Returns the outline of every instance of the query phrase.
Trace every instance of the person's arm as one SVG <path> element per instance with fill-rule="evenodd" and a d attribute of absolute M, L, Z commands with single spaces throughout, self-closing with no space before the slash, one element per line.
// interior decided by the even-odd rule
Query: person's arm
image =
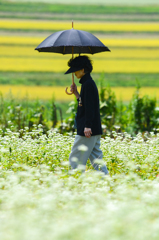
<path fill-rule="evenodd" d="M 78 99 L 79 99 L 79 95 L 80 96 L 77 90 L 77 87 L 75 83 L 71 85 L 70 90 L 76 97 Z"/>
<path fill-rule="evenodd" d="M 84 133 L 87 138 L 90 138 L 92 133 L 92 129 L 91 129 L 94 117 L 94 100 L 93 102 L 94 95 L 93 86 L 91 85 L 86 85 L 85 88 L 84 100 L 85 106 L 85 124 Z"/>

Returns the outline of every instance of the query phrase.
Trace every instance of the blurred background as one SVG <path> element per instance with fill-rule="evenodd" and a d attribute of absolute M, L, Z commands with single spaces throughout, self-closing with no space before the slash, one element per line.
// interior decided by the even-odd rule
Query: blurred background
<path fill-rule="evenodd" d="M 105 94 L 115 97 L 116 105 L 119 100 L 128 106 L 133 97 L 136 90 L 140 90 L 141 97 L 146 96 L 155 99 L 155 110 L 157 107 L 159 96 L 159 4 L 158 0 L 134 0 L 130 1 L 122 0 L 113 0 L 109 1 L 105 0 L 92 0 L 88 1 L 80 0 L 76 1 L 70 0 L 66 1 L 62 0 L 30 0 L 26 1 L 22 0 L 0 0 L 0 69 L 1 117 L 4 113 L 3 121 L 8 122 L 7 116 L 9 110 L 14 116 L 17 107 L 23 111 L 26 106 L 30 109 L 34 106 L 37 110 L 25 110 L 29 112 L 29 117 L 34 123 L 36 117 L 43 112 L 45 108 L 50 109 L 48 115 L 51 114 L 49 119 L 55 118 L 55 107 L 52 109 L 54 103 L 57 109 L 61 109 L 64 118 L 68 117 L 71 110 L 66 113 L 70 102 L 74 100 L 73 95 L 69 96 L 65 94 L 65 87 L 71 85 L 71 75 L 63 75 L 68 68 L 67 63 L 71 56 L 51 53 L 40 53 L 34 50 L 46 37 L 57 31 L 70 29 L 74 20 L 74 28 L 90 32 L 100 39 L 111 51 L 90 56 L 93 61 L 93 71 L 92 75 L 100 90 L 105 88 Z M 78 81 L 74 80 L 80 88 Z M 9 109 L 5 114 L 4 109 Z M 104 101 L 108 100 L 105 95 Z M 48 117 L 45 116 L 41 121 Z M 23 127 L 19 124 L 19 128 Z"/>

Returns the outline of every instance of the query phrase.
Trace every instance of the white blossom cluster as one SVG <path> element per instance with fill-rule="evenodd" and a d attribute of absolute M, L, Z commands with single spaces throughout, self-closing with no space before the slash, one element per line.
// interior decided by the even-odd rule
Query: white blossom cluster
<path fill-rule="evenodd" d="M 48 240 L 52 239 L 61 240 L 83 240 L 87 239 L 96 240 L 103 240 L 107 239 L 114 240 L 159 240 L 159 180 L 158 175 L 159 153 L 159 136 L 152 135 L 143 137 L 139 134 L 133 139 L 127 134 L 122 135 L 114 133 L 114 138 L 107 137 L 101 141 L 101 145 L 104 155 L 103 161 L 105 162 L 109 170 L 109 176 L 104 176 L 99 172 L 94 171 L 91 166 L 88 165 L 85 173 L 80 173 L 79 169 L 76 171 L 71 171 L 68 163 L 68 158 L 74 139 L 69 136 L 64 136 L 49 130 L 48 135 L 42 135 L 42 129 L 39 128 L 31 133 L 25 132 L 22 138 L 19 138 L 19 133 L 14 133 L 8 130 L 5 136 L 0 138 L 0 240 Z M 87 150 L 82 146 L 82 151 Z"/>

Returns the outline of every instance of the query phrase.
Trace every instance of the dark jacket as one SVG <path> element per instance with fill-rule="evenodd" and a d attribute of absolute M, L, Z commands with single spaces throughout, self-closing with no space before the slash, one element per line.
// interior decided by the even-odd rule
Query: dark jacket
<path fill-rule="evenodd" d="M 80 97 L 78 100 L 78 105 L 76 121 L 77 123 L 77 135 L 85 136 L 84 133 L 84 128 L 91 128 L 92 132 L 92 136 L 97 135 L 101 135 L 102 133 L 101 123 L 100 116 L 99 103 L 99 99 L 98 90 L 96 85 L 89 73 L 87 73 L 80 79 L 79 83 L 83 84 L 82 85 L 81 88 Z"/>

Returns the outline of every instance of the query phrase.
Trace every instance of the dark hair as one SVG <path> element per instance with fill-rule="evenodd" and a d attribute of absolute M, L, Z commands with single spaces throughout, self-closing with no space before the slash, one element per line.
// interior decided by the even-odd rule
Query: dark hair
<path fill-rule="evenodd" d="M 71 67 L 79 67 L 79 70 L 84 69 L 85 74 L 86 73 L 90 72 L 88 73 L 92 72 L 93 68 L 92 63 L 92 61 L 88 56 L 84 55 L 83 56 L 79 56 L 74 58 L 74 59 L 71 58 L 68 62 L 68 66 Z"/>

